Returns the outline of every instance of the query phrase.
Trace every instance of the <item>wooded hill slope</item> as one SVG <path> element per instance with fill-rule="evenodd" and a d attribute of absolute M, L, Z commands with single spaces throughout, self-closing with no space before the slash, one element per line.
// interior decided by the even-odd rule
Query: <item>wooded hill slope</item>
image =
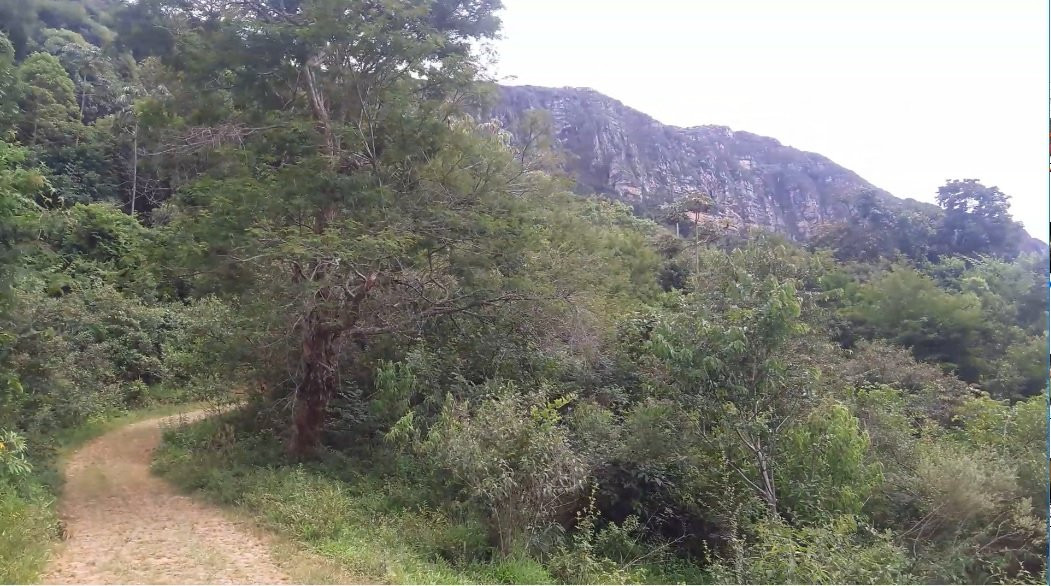
<path fill-rule="evenodd" d="M 523 143 L 536 138 L 523 119 L 539 114 L 550 131 L 548 137 L 562 156 L 562 164 L 578 193 L 598 194 L 630 205 L 639 214 L 667 222 L 667 209 L 696 194 L 706 194 L 714 200 L 710 214 L 724 221 L 725 228 L 739 231 L 757 227 L 800 241 L 815 240 L 846 225 L 870 220 L 875 212 L 886 217 L 883 225 L 868 228 L 898 232 L 898 249 L 908 253 L 920 241 L 939 252 L 967 253 L 960 246 L 956 230 L 940 206 L 897 198 L 823 156 L 794 149 L 768 137 L 712 125 L 683 128 L 666 125 L 603 94 L 586 88 L 550 88 L 531 86 L 501 86 L 496 101 L 486 113 L 507 128 L 524 130 Z M 997 204 L 984 212 L 996 227 L 987 236 L 1001 254 L 1046 253 L 1047 244 L 1029 236 L 1021 225 L 1006 218 L 1006 207 Z M 957 207 L 939 199 L 945 209 Z M 986 188 L 973 185 L 976 192 Z"/>
<path fill-rule="evenodd" d="M 1019 254 L 1004 193 L 969 180 L 949 182 L 939 193 L 943 211 L 926 219 L 886 206 L 877 193 L 857 196 L 857 221 L 832 226 L 800 245 L 775 234 L 736 230 L 720 221 L 721 194 L 689 194 L 650 220 L 615 202 L 573 194 L 544 115 L 532 111 L 505 126 L 470 115 L 496 103 L 495 89 L 481 78 L 470 47 L 498 32 L 497 0 L 106 1 L 2 0 L 0 9 L 0 255 L 4 285 L 0 320 L 0 581 L 32 580 L 55 533 L 51 466 L 61 433 L 137 406 L 240 394 L 249 404 L 235 414 L 169 436 L 157 468 L 180 483 L 250 512 L 334 558 L 394 581 L 571 582 L 1046 582 L 1046 255 Z"/>

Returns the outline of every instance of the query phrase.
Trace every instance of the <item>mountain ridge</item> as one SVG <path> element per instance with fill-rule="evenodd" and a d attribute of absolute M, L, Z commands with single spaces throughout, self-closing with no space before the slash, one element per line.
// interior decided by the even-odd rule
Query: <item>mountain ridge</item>
<path fill-rule="evenodd" d="M 786 145 L 775 138 L 716 124 L 681 126 L 667 124 L 610 96 L 588 87 L 549 87 L 530 85 L 499 85 L 497 102 L 488 113 L 508 129 L 514 129 L 530 109 L 549 113 L 554 141 L 567 157 L 564 168 L 575 181 L 577 192 L 605 196 L 631 205 L 639 213 L 647 214 L 694 192 L 712 195 L 718 213 L 744 228 L 752 226 L 777 232 L 799 241 L 809 241 L 827 225 L 855 220 L 857 197 L 864 193 L 874 194 L 885 207 L 931 215 L 941 214 L 941 208 L 934 204 L 891 194 L 826 156 Z M 1045 244 L 1023 231 L 1021 249 L 1047 248 Z"/>

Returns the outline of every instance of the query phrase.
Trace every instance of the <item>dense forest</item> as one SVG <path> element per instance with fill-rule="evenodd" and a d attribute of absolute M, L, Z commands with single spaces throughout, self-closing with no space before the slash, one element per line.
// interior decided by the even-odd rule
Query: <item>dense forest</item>
<path fill-rule="evenodd" d="M 251 510 L 268 526 L 376 580 L 394 582 L 1047 583 L 1047 254 L 1026 253 L 1003 192 L 972 179 L 950 180 L 938 190 L 938 215 L 889 207 L 871 194 L 856 194 L 857 221 L 831 227 L 810 243 L 795 243 L 773 234 L 724 230 L 711 199 L 699 193 L 648 219 L 622 205 L 572 194 L 540 112 L 504 129 L 483 115 L 495 95 L 477 54 L 500 31 L 496 0 L 0 0 L 0 582 L 33 581 L 61 532 L 53 501 L 61 489 L 54 463 L 64 433 L 143 406 L 204 400 L 238 404 L 230 412 L 169 433 L 156 461 L 157 472 L 218 502 Z"/>

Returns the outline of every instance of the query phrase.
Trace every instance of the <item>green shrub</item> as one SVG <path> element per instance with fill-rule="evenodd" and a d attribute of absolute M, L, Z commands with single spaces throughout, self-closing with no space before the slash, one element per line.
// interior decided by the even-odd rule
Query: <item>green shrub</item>
<path fill-rule="evenodd" d="M 561 546 L 547 563 L 551 571 L 562 583 L 596 583 L 621 584 L 646 582 L 646 569 L 636 564 L 647 554 L 634 555 L 645 546 L 640 542 L 638 519 L 632 516 L 621 526 L 611 523 L 602 529 L 597 529 L 597 517 L 593 502 L 587 511 L 578 512 L 576 525 L 569 541 Z"/>
<path fill-rule="evenodd" d="M 552 576 L 539 562 L 531 558 L 523 556 L 508 556 L 494 562 L 485 570 L 486 581 L 498 584 L 550 584 L 554 583 Z"/>
<path fill-rule="evenodd" d="M 572 533 L 559 546 L 547 561 L 547 567 L 561 583 L 588 583 L 611 584 L 644 583 L 707 583 L 707 577 L 693 560 L 678 557 L 674 547 L 677 543 L 653 538 L 649 527 L 645 526 L 636 515 L 629 516 L 622 524 L 604 521 L 600 518 L 594 490 L 587 507 L 577 513 Z"/>
<path fill-rule="evenodd" d="M 0 583 L 23 583 L 33 581 L 47 560 L 50 542 L 55 537 L 56 519 L 51 508 L 51 503 L 43 489 L 31 475 L 32 469 L 28 459 L 25 440 L 15 432 L 0 430 Z"/>
<path fill-rule="evenodd" d="M 1044 507 L 1033 503 L 1019 480 L 1017 470 L 1008 459 L 989 451 L 975 450 L 946 439 L 928 441 L 920 446 L 914 475 L 905 481 L 902 492 L 903 500 L 915 507 L 911 529 L 904 537 L 917 557 L 917 572 L 928 579 L 947 583 L 972 580 L 984 582 L 1025 580 L 1032 568 L 1039 568 L 1047 548 L 1047 527 Z"/>
<path fill-rule="evenodd" d="M 512 383 L 494 387 L 497 396 L 486 400 L 473 412 L 466 403 L 448 402 L 439 422 L 431 429 L 424 448 L 436 465 L 449 471 L 456 482 L 463 486 L 468 497 L 486 514 L 494 544 L 505 554 L 509 553 L 533 532 L 540 530 L 550 521 L 561 503 L 582 488 L 586 473 L 582 459 L 573 451 L 566 428 L 561 425 L 558 410 L 569 401 L 563 398 L 547 402 L 539 395 L 523 396 Z"/>
<path fill-rule="evenodd" d="M 39 489 L 27 494 L 18 490 L 6 481 L 0 479 L 0 583 L 10 584 L 35 582 L 48 559 L 51 541 L 56 538 L 57 521 L 51 508 L 51 501 Z"/>
<path fill-rule="evenodd" d="M 163 375 L 164 384 L 168 387 L 181 389 L 182 393 L 196 399 L 216 399 L 230 394 L 234 387 L 248 378 L 238 370 L 238 365 L 243 362 L 241 353 L 247 351 L 237 340 L 241 324 L 229 305 L 213 297 L 208 297 L 183 304 L 172 304 L 168 309 L 169 328 L 161 342 Z"/>
<path fill-rule="evenodd" d="M 16 338 L 10 353 L 10 360 L 20 376 L 24 394 L 21 401 L 18 427 L 29 432 L 41 432 L 73 427 L 95 416 L 117 413 L 142 403 L 142 387 L 124 388 L 135 383 L 153 384 L 161 380 L 162 370 L 159 347 L 165 328 L 165 310 L 125 298 L 111 287 L 103 285 L 69 295 L 53 298 L 30 292 L 20 292 L 17 300 L 19 309 L 13 316 L 11 328 Z"/>
<path fill-rule="evenodd" d="M 786 430 L 780 447 L 781 463 L 777 470 L 778 484 L 781 488 L 780 497 L 783 506 L 792 512 L 794 520 L 801 522 L 813 522 L 842 515 L 859 515 L 873 490 L 883 481 L 880 466 L 871 456 L 869 437 L 860 427 L 858 420 L 845 405 L 828 401 L 813 411 L 806 420 Z"/>
<path fill-rule="evenodd" d="M 25 440 L 22 436 L 12 431 L 0 429 L 0 481 L 15 483 L 24 481 L 33 469 L 27 458 L 27 448 Z"/>
<path fill-rule="evenodd" d="M 972 292 L 952 293 L 939 288 L 935 281 L 908 266 L 898 266 L 868 283 L 860 289 L 855 303 L 845 310 L 846 315 L 856 323 L 859 329 L 909 348 L 917 359 L 940 363 L 959 372 L 962 378 L 972 381 L 976 380 L 981 368 L 981 358 L 974 352 L 980 345 L 980 337 L 985 330 L 980 301 Z"/>
<path fill-rule="evenodd" d="M 904 549 L 894 544 L 890 535 L 878 533 L 861 525 L 852 517 L 844 516 L 821 525 L 805 527 L 793 527 L 778 519 L 768 519 L 756 525 L 749 540 L 735 539 L 732 543 L 732 554 L 724 557 L 716 556 L 708 570 L 717 583 L 752 584 L 868 584 L 909 582 L 913 580 L 907 571 L 908 558 Z"/>

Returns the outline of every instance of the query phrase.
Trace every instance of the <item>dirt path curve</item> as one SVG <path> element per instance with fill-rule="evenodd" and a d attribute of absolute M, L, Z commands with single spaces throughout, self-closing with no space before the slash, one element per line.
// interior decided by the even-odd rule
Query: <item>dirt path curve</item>
<path fill-rule="evenodd" d="M 59 511 L 66 523 L 68 540 L 43 577 L 44 583 L 179 583 L 183 584 L 288 583 L 290 579 L 273 560 L 267 537 L 245 523 L 236 521 L 221 510 L 180 494 L 164 481 L 150 474 L 151 454 L 160 441 L 162 424 L 174 418 L 200 418 L 203 412 L 140 421 L 106 434 L 85 445 L 69 459 L 66 470 L 67 482 Z"/>

